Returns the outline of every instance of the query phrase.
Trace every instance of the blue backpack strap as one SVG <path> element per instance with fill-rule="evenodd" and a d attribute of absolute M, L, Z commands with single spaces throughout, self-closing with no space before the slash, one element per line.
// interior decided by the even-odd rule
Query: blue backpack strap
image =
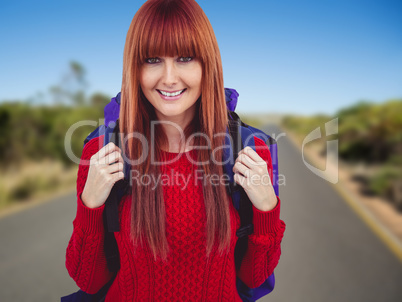
<path fill-rule="evenodd" d="M 103 125 L 102 125 L 98 127 L 87 136 L 84 141 L 84 146 L 92 139 L 100 136 L 104 134 L 105 130 L 105 126 Z"/>
<path fill-rule="evenodd" d="M 273 272 L 264 282 L 263 284 L 256 288 L 250 288 L 246 285 L 245 285 L 238 277 L 236 281 L 236 285 L 239 295 L 243 302 L 254 302 L 257 300 L 273 291 L 275 284 L 275 277 Z"/>
<path fill-rule="evenodd" d="M 117 197 L 118 199 L 117 185 L 113 186 L 113 187 L 109 196 L 105 203 L 105 207 L 107 218 L 107 228 L 109 232 L 119 232 L 120 230 L 119 225 L 119 221 L 115 219 L 117 214 L 118 219 L 118 202 Z M 111 122 L 105 130 L 104 143 L 103 145 L 106 146 L 110 141 L 115 141 L 116 137 L 113 137 L 116 124 L 115 122 Z"/>
<path fill-rule="evenodd" d="M 237 104 L 239 94 L 235 89 L 229 88 L 224 88 L 225 94 L 226 104 L 229 111 L 235 111 L 236 106 Z"/>
<path fill-rule="evenodd" d="M 248 130 L 242 128 L 239 117 L 233 112 L 228 112 L 228 129 L 229 135 L 224 136 L 226 140 L 225 144 L 230 148 L 225 148 L 226 154 L 224 152 L 224 171 L 229 175 L 229 183 L 228 188 L 230 195 L 231 193 L 233 203 L 239 214 L 241 226 L 237 231 L 236 234 L 238 238 L 235 248 L 235 263 L 236 269 L 239 269 L 242 260 L 247 250 L 248 242 L 248 235 L 253 234 L 252 214 L 253 216 L 252 205 L 248 197 L 243 188 L 234 181 L 233 166 L 239 152 L 245 147 L 244 144 L 250 145 L 249 140 L 244 139 L 250 134 Z M 228 154 L 230 157 L 226 157 Z"/>
<path fill-rule="evenodd" d="M 228 127 L 226 130 L 225 142 L 225 146 L 228 148 L 224 148 L 223 153 L 224 162 L 224 166 L 223 168 L 225 173 L 228 175 L 229 181 L 227 188 L 228 190 L 228 194 L 231 195 L 233 204 L 237 211 L 239 208 L 240 192 L 236 189 L 235 185 L 233 168 L 235 159 L 236 159 L 233 148 L 231 139 L 231 135 Z"/>
<path fill-rule="evenodd" d="M 256 151 L 254 137 L 255 136 L 266 142 L 270 150 L 273 164 L 273 182 L 276 194 L 278 195 L 277 179 L 278 177 L 276 141 L 271 137 L 260 130 L 243 123 L 238 116 L 234 112 L 230 112 L 228 133 L 230 133 L 230 125 L 233 124 L 238 128 L 238 132 L 241 137 L 241 149 L 248 146 L 249 147 Z M 253 302 L 258 299 L 270 293 L 274 289 L 275 283 L 275 277 L 273 272 L 258 288 L 252 289 L 247 286 L 238 278 L 237 279 L 236 284 L 238 292 L 243 301 Z M 237 157 L 237 153 L 233 151 L 230 141 L 230 136 L 236 145 L 236 139 L 233 139 L 233 134 L 225 136 L 225 145 L 231 148 L 225 148 L 224 159 L 225 164 L 224 168 L 229 177 L 230 182 L 234 182 L 232 169 L 234 162 L 229 159 Z M 240 190 L 236 190 L 236 187 L 232 185 L 229 188 L 235 208 L 239 211 L 239 216 L 242 216 L 241 204 L 242 204 L 244 198 Z M 245 244 L 244 239 L 239 238 L 235 250 L 235 259 L 240 257 L 240 264 L 243 257 L 244 257 L 243 251 L 247 248 L 247 242 Z M 244 232 L 243 236 L 247 240 L 250 229 L 242 224 L 242 226 L 237 232 Z M 252 203 L 247 199 L 250 207 Z M 237 119 L 237 123 L 232 121 Z M 250 216 L 252 220 L 252 212 Z M 239 257 L 239 250 L 241 251 Z M 275 160 L 276 165 L 274 165 Z"/>
<path fill-rule="evenodd" d="M 241 186 L 235 183 L 234 178 L 233 168 L 235 160 L 237 157 L 240 150 L 246 147 L 251 147 L 255 152 L 255 143 L 250 130 L 245 127 L 242 127 L 237 120 L 233 120 L 239 117 L 232 111 L 229 118 L 229 126 L 226 130 L 225 142 L 225 146 L 230 147 L 224 149 L 224 169 L 225 173 L 229 176 L 229 184 L 228 189 L 229 195 L 231 195 L 234 206 L 238 211 L 240 206 L 239 204 L 241 196 L 240 191 Z M 237 135 L 234 133 L 238 133 L 240 136 L 237 140 L 233 137 Z M 233 129 L 232 134 L 230 130 L 231 126 Z M 233 150 L 237 148 L 239 150 L 236 152 Z"/>
<path fill-rule="evenodd" d="M 120 106 L 121 94 L 120 92 L 115 96 L 117 97 L 112 98 L 110 102 L 105 106 L 104 111 L 105 124 L 107 128 L 112 122 L 116 122 L 119 117 L 120 110 Z"/>
<path fill-rule="evenodd" d="M 116 213 L 114 210 L 112 210 L 115 214 L 111 215 L 110 214 L 106 215 L 106 212 L 110 212 L 111 209 L 105 205 L 105 209 L 103 213 L 103 219 L 105 232 L 104 247 L 107 263 L 108 269 L 112 272 L 117 272 L 120 267 L 118 250 L 117 243 L 115 239 L 114 234 L 108 230 L 108 223 L 107 216 L 113 217 Z M 83 302 L 104 301 L 108 291 L 110 287 L 114 281 L 116 274 L 95 294 L 90 294 L 83 292 L 85 291 L 80 290 L 67 296 L 61 297 L 61 302 L 74 302 L 79 301 Z M 104 145 L 110 142 L 115 125 L 116 124 L 112 124 L 110 128 L 106 127 L 102 125 L 98 127 L 88 135 L 84 141 L 84 146 L 92 139 L 100 136 L 105 135 Z M 117 227 L 112 224 L 111 229 Z M 117 214 L 117 220 L 118 218 L 118 212 Z M 106 210 L 107 207 L 109 210 Z"/>
<path fill-rule="evenodd" d="M 115 183 L 105 203 L 105 208 L 103 212 L 103 218 L 105 233 L 104 248 L 108 269 L 112 272 L 117 272 L 120 268 L 119 252 L 114 232 L 120 232 L 118 206 L 120 201 L 130 187 L 127 179 L 126 178 Z M 119 119 L 115 122 L 111 121 L 105 131 L 104 142 L 104 146 L 111 142 L 120 147 L 121 145 L 119 134 Z"/>

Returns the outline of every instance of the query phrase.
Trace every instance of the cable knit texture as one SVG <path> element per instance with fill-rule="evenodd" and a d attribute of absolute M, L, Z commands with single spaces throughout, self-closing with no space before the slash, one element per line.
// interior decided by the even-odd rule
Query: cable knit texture
<path fill-rule="evenodd" d="M 285 230 L 285 224 L 280 218 L 280 198 L 274 210 L 262 212 L 253 206 L 254 233 L 249 236 L 248 248 L 240 269 L 236 272 L 234 258 L 234 250 L 237 239 L 236 231 L 240 225 L 239 215 L 231 203 L 230 207 L 232 236 L 230 254 L 221 256 L 217 252 L 217 243 L 209 259 L 206 258 L 206 238 L 205 229 L 206 217 L 202 189 L 203 180 L 196 168 L 189 159 L 196 159 L 196 149 L 182 154 L 178 159 L 166 162 L 162 167 L 162 175 L 167 176 L 160 179 L 163 188 L 166 211 L 166 230 L 170 251 L 167 262 L 155 261 L 147 245 L 136 251 L 135 255 L 129 239 L 131 195 L 124 197 L 119 206 L 119 214 L 121 231 L 115 234 L 120 253 L 121 268 L 106 297 L 106 302 L 117 301 L 241 301 L 236 289 L 236 275 L 251 288 L 258 287 L 272 273 L 278 262 L 281 252 L 280 244 Z M 88 142 L 83 151 L 77 177 L 77 214 L 73 223 L 74 229 L 66 251 L 66 266 L 70 275 L 82 290 L 89 293 L 96 293 L 112 276 L 107 267 L 103 247 L 104 234 L 102 216 L 104 206 L 94 209 L 87 208 L 80 198 L 85 185 L 89 167 L 83 163 L 102 147 L 103 135 Z M 262 140 L 255 137 L 257 152 L 267 163 L 269 173 L 272 180 L 272 167 L 269 149 Z M 166 152 L 168 159 L 174 159 L 178 154 Z"/>

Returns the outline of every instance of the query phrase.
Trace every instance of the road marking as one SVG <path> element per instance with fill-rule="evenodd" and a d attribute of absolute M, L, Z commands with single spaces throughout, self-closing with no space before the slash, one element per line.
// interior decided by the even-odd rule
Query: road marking
<path fill-rule="evenodd" d="M 341 186 L 330 183 L 346 202 L 355 212 L 371 229 L 385 244 L 394 254 L 399 260 L 402 264 L 402 244 L 395 235 L 388 230 L 365 206 L 351 197 L 353 194 L 344 187 L 339 187 Z"/>

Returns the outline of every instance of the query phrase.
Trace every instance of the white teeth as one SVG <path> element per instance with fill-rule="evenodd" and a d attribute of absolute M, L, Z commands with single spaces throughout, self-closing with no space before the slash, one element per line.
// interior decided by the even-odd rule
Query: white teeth
<path fill-rule="evenodd" d="M 175 92 L 176 93 L 171 93 L 160 90 L 159 90 L 162 95 L 170 97 L 176 96 L 180 94 L 185 90 L 183 88 L 183 90 Z"/>

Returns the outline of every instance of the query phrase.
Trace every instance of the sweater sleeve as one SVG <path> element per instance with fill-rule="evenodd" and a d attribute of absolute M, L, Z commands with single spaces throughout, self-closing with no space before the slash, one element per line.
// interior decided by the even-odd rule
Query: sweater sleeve
<path fill-rule="evenodd" d="M 103 248 L 104 237 L 103 220 L 103 213 L 104 205 L 98 208 L 93 209 L 86 207 L 82 201 L 81 197 L 86 181 L 89 168 L 89 161 L 92 155 L 96 153 L 102 146 L 103 136 L 90 140 L 85 146 L 83 150 L 77 176 L 77 209 L 76 216 L 73 222 L 73 232 L 66 250 L 66 260 L 65 264 L 69 274 L 80 288 L 85 292 L 92 294 L 96 292 L 109 281 L 112 275 L 107 268 L 106 260 Z"/>
<path fill-rule="evenodd" d="M 273 272 L 278 263 L 281 253 L 281 243 L 286 226 L 284 222 L 280 218 L 280 211 L 281 201 L 277 195 L 277 204 L 274 209 L 267 211 L 261 211 L 253 206 L 253 217 L 254 233 L 248 236 L 248 247 L 237 275 L 249 288 L 255 288 L 261 285 Z M 255 137 L 255 143 L 257 152 L 267 163 L 269 175 L 273 179 L 272 164 L 270 152 L 267 145 L 261 140 Z"/>

